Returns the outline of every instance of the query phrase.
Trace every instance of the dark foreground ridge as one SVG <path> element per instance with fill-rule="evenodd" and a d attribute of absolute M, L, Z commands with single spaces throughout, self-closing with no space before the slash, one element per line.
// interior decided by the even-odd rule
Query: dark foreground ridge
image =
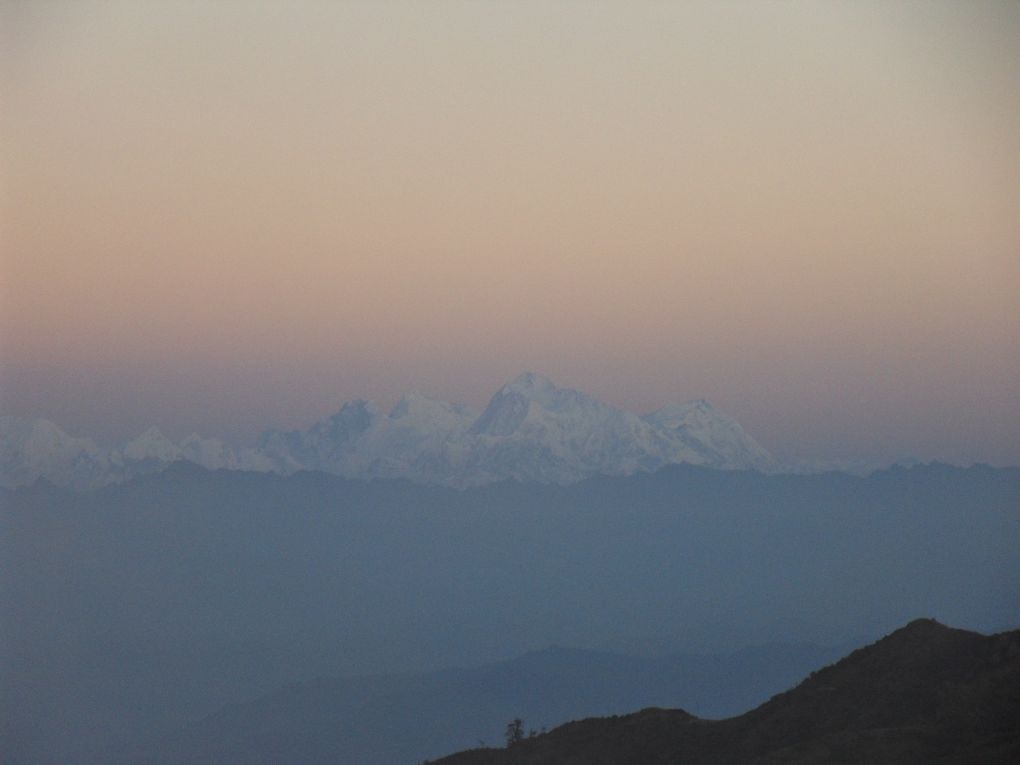
<path fill-rule="evenodd" d="M 744 715 L 720 721 L 701 720 L 680 710 L 646 709 L 634 714 L 572 722 L 504 749 L 479 749 L 462 752 L 436 761 L 433 765 L 676 765 L 715 765 L 725 763 L 937 763 L 941 765 L 988 765 L 1020 762 L 1020 630 L 989 636 L 948 628 L 932 620 L 917 620 L 875 643 L 814 674 L 797 686 Z"/>

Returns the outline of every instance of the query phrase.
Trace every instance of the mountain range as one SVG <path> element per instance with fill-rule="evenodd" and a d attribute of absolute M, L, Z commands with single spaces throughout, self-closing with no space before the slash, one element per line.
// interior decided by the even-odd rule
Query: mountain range
<path fill-rule="evenodd" d="M 90 439 L 70 436 L 49 420 L 0 417 L 0 486 L 18 487 L 43 479 L 58 485 L 87 490 L 158 471 L 177 461 L 189 461 L 207 468 L 288 474 L 303 470 L 317 470 L 352 478 L 403 478 L 419 483 L 465 488 L 509 479 L 566 485 L 597 474 L 629 475 L 681 463 L 724 469 L 754 469 L 764 472 L 778 472 L 782 466 L 732 419 L 703 399 L 668 407 L 640 416 L 618 409 L 578 391 L 559 387 L 540 375 L 524 373 L 498 390 L 482 412 L 415 394 L 405 395 L 387 415 L 370 401 L 356 400 L 303 431 L 267 430 L 253 447 L 235 449 L 217 439 L 192 435 L 176 444 L 153 427 L 125 444 L 105 450 Z"/>

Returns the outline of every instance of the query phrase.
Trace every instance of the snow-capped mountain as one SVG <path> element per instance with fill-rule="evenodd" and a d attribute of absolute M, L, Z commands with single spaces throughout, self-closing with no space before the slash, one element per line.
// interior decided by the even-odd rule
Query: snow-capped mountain
<path fill-rule="evenodd" d="M 10 487 L 30 484 L 42 478 L 55 484 L 84 489 L 112 482 L 109 456 L 90 439 L 71 437 L 49 420 L 0 416 L 0 486 Z"/>
<path fill-rule="evenodd" d="M 142 462 L 149 460 L 168 463 L 181 459 L 182 455 L 181 449 L 162 434 L 158 428 L 151 427 L 144 432 L 126 444 L 121 453 L 124 459 L 129 461 Z"/>
<path fill-rule="evenodd" d="M 286 474 L 309 468 L 354 478 L 401 478 L 462 488 L 507 479 L 567 484 L 596 474 L 627 475 L 683 462 L 723 469 L 778 470 L 776 461 L 731 419 L 703 400 L 667 407 L 641 417 L 613 407 L 576 390 L 560 388 L 544 377 L 527 372 L 500 388 L 482 413 L 413 393 L 404 397 L 386 414 L 369 401 L 353 401 L 305 431 L 267 431 L 255 447 L 236 451 L 219 440 L 192 435 L 177 445 L 153 427 L 118 449 L 103 451 L 88 439 L 71 438 L 50 422 L 7 419 L 0 434 L 0 485 L 21 486 L 42 477 L 55 483 L 85 488 L 123 480 L 185 459 L 211 469 L 272 471 Z"/>
<path fill-rule="evenodd" d="M 348 403 L 336 414 L 315 424 L 307 431 L 269 431 L 260 438 L 259 451 L 273 461 L 279 472 L 290 472 L 297 469 L 316 469 L 350 477 L 401 477 L 428 483 L 456 483 L 453 468 L 460 460 L 461 441 L 477 416 L 471 410 L 415 394 L 404 396 L 387 416 L 374 403 L 360 400 Z"/>
<path fill-rule="evenodd" d="M 684 461 L 703 462 L 699 456 L 687 449 L 678 449 L 668 436 L 634 415 L 612 407 L 575 390 L 558 388 L 546 378 L 529 373 L 520 376 L 497 392 L 479 419 L 471 427 L 475 473 L 487 480 L 511 479 L 567 483 L 595 474 L 628 474 L 641 470 L 653 470 L 665 464 Z"/>
<path fill-rule="evenodd" d="M 417 395 L 404 397 L 387 416 L 370 402 L 358 401 L 345 405 L 340 412 L 305 431 L 270 431 L 263 436 L 259 448 L 284 473 L 301 467 L 360 477 L 401 477 L 425 483 L 467 486 L 508 479 L 566 484 L 596 474 L 625 475 L 682 462 L 722 468 L 774 470 L 774 459 L 733 421 L 703 401 L 668 408 L 642 418 L 610 406 L 576 390 L 560 388 L 544 377 L 527 372 L 501 388 L 479 416 L 471 410 Z"/>
<path fill-rule="evenodd" d="M 704 401 L 668 409 L 674 416 L 661 418 L 658 412 L 642 418 L 611 406 L 575 390 L 558 388 L 547 379 L 530 373 L 519 377 L 499 391 L 471 430 L 481 438 L 478 450 L 493 478 L 513 477 L 522 480 L 539 480 L 566 483 L 599 473 L 625 475 L 683 462 L 729 469 L 775 469 L 774 459 L 734 422 Z"/>
<path fill-rule="evenodd" d="M 739 467 L 755 468 L 765 471 L 776 470 L 778 466 L 772 456 L 743 430 L 738 423 L 712 406 L 708 401 L 701 399 L 680 405 L 670 405 L 644 416 L 642 420 L 661 432 L 668 432 L 674 441 L 682 444 L 703 457 L 703 465 L 724 468 Z"/>

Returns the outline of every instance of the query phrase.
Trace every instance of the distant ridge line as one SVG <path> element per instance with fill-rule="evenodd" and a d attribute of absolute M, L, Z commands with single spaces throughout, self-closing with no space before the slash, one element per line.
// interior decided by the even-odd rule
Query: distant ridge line
<path fill-rule="evenodd" d="M 647 708 L 629 715 L 574 721 L 506 748 L 468 750 L 433 761 L 431 765 L 552 765 L 569 761 L 600 765 L 617 762 L 640 762 L 646 765 L 720 765 L 724 763 L 831 763 L 862 762 L 891 765 L 907 762 L 970 763 L 1006 765 L 1020 761 L 1020 629 L 988 636 L 945 626 L 932 619 L 917 619 L 870 645 L 856 650 L 835 664 L 820 669 L 796 686 L 743 715 L 718 721 L 701 720 L 682 710 Z"/>

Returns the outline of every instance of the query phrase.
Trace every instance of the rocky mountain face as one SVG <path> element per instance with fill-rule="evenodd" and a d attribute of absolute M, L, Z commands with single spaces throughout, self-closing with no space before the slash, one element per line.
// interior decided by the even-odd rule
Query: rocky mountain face
<path fill-rule="evenodd" d="M 104 450 L 88 439 L 70 437 L 50 421 L 0 417 L 0 485 L 11 487 L 29 484 L 39 479 L 76 488 L 93 488 L 162 469 L 175 461 L 190 461 L 209 469 L 249 470 L 287 474 L 303 470 L 318 470 L 353 478 L 397 478 L 461 488 L 506 480 L 567 484 L 598 474 L 628 475 L 680 462 L 723 469 L 779 470 L 778 463 L 733 420 L 703 400 L 670 406 L 641 417 L 610 406 L 576 390 L 560 388 L 539 375 L 524 373 L 497 391 L 483 412 L 413 394 L 404 397 L 387 415 L 369 401 L 354 401 L 305 431 L 267 431 L 254 448 L 235 450 L 216 439 L 193 435 L 176 445 L 153 427 L 120 448 Z"/>

